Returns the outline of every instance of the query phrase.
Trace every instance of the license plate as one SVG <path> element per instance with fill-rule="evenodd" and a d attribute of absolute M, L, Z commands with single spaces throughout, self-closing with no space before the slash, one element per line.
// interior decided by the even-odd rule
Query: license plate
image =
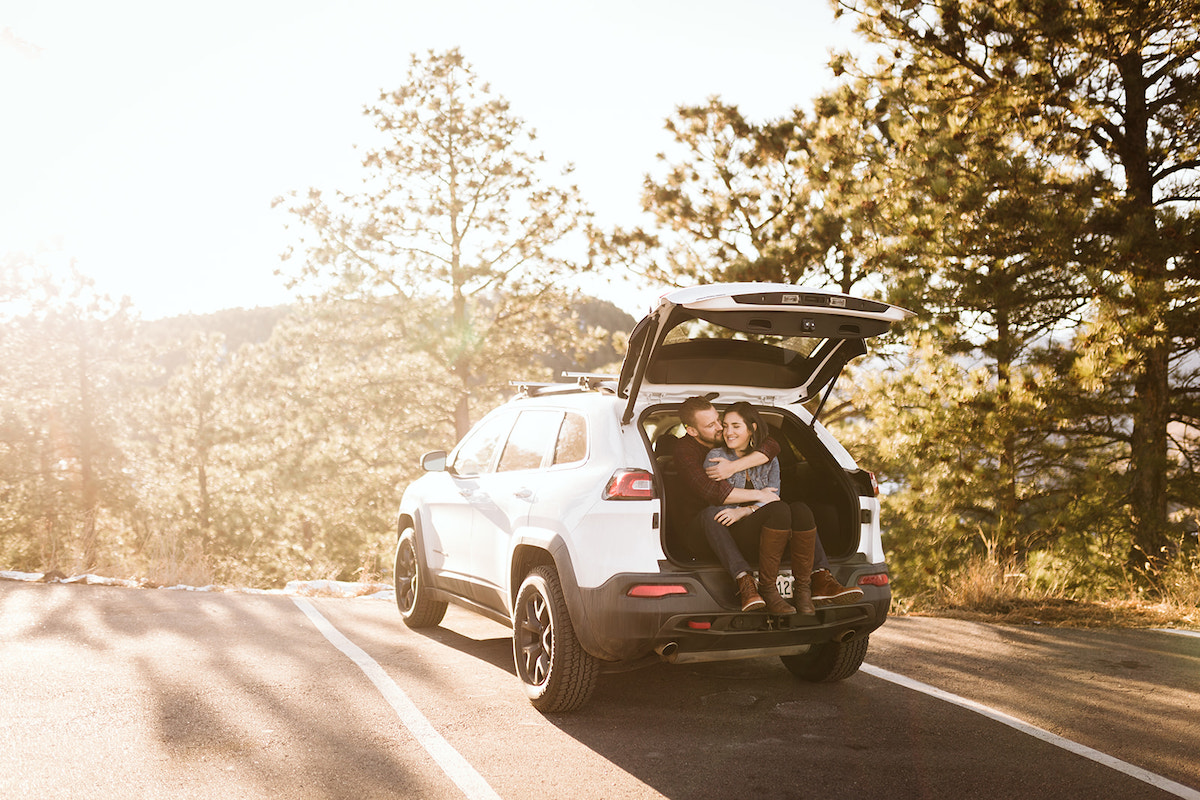
<path fill-rule="evenodd" d="M 790 572 L 780 572 L 776 580 L 776 585 L 780 595 L 785 599 L 792 599 L 794 592 L 794 575 Z"/>

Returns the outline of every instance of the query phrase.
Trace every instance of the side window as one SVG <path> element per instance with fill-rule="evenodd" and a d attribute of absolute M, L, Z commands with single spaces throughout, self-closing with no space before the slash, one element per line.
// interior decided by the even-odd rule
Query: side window
<path fill-rule="evenodd" d="M 559 429 L 555 447 L 553 464 L 563 464 L 581 462 L 587 457 L 587 427 L 583 415 L 567 412 Z"/>
<path fill-rule="evenodd" d="M 458 448 L 450 467 L 453 473 L 460 475 L 471 475 L 489 472 L 496 449 L 512 425 L 513 419 L 512 415 L 504 415 L 493 418 L 468 434 Z"/>
<path fill-rule="evenodd" d="M 547 410 L 530 410 L 521 413 L 512 429 L 500 458 L 497 472 L 534 469 L 541 467 L 543 460 L 554 440 L 563 416 L 563 412 Z"/>

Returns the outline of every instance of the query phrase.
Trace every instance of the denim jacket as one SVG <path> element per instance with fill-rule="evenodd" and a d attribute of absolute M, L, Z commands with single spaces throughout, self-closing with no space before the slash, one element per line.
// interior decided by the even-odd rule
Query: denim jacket
<path fill-rule="evenodd" d="M 777 458 L 772 458 L 769 462 L 736 473 L 725 480 L 732 488 L 747 488 L 760 489 L 773 488 L 778 491 L 781 484 L 779 463 Z M 727 447 L 718 447 L 710 450 L 705 462 L 706 467 L 715 463 L 718 459 L 731 460 L 736 460 L 739 456 Z M 766 504 L 761 502 L 754 505 L 761 506 Z M 728 504 L 732 507 L 737 504 Z"/>

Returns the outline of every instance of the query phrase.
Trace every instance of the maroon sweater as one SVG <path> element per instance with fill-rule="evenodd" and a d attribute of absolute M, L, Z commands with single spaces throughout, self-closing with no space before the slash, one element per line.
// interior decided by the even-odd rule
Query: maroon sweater
<path fill-rule="evenodd" d="M 692 436 L 686 435 L 677 439 L 672 450 L 675 468 L 678 474 L 676 489 L 670 496 L 670 513 L 677 522 L 684 522 L 691 519 L 706 507 L 723 505 L 733 488 L 728 482 L 715 480 L 708 477 L 705 471 L 705 461 L 711 448 Z M 781 448 L 773 438 L 767 437 L 756 450 L 770 459 L 777 457 Z"/>

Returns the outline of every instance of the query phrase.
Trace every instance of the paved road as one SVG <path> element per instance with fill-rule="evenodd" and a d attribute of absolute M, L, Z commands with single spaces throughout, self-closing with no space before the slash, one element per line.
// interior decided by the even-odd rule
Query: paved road
<path fill-rule="evenodd" d="M 604 677 L 591 706 L 577 715 L 545 717 L 527 705 L 513 671 L 506 629 L 452 608 L 443 627 L 423 635 L 404 629 L 393 606 L 381 602 L 0 582 L 0 797 L 135 798 L 562 798 L 985 798 L 1044 797 L 1200 798 L 1200 638 L 1155 631 L 1106 631 L 1008 627 L 921 618 L 893 619 L 872 637 L 867 670 L 837 685 L 796 682 L 775 659 L 707 665 L 665 665 Z"/>

